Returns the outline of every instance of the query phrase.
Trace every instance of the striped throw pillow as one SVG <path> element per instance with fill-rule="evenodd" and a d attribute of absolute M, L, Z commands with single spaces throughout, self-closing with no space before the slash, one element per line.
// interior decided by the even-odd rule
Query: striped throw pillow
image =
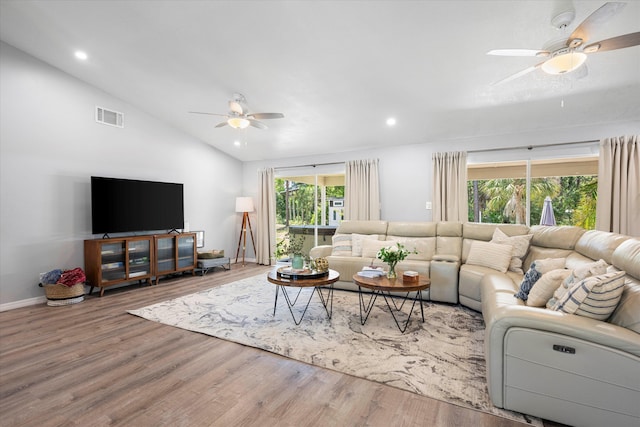
<path fill-rule="evenodd" d="M 510 265 L 512 251 L 513 247 L 511 245 L 492 243 L 481 241 L 473 241 L 466 262 L 466 264 L 486 267 L 505 273 Z"/>
<path fill-rule="evenodd" d="M 581 281 L 576 283 L 559 299 L 556 302 L 552 308 L 553 310 L 592 318 L 600 320 L 607 320 L 616 308 L 621 298 L 624 287 L 624 281 L 625 271 L 619 271 L 596 276 L 587 277 Z"/>
<path fill-rule="evenodd" d="M 336 234 L 332 236 L 332 251 L 331 255 L 338 256 L 345 256 L 352 257 L 352 241 L 351 234 Z"/>

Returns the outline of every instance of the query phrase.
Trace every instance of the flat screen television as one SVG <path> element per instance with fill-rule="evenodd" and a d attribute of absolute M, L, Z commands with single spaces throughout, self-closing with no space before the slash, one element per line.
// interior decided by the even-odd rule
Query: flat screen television
<path fill-rule="evenodd" d="M 184 215 L 183 184 L 91 176 L 91 194 L 92 234 L 101 234 L 127 232 L 135 232 L 182 229 L 184 225 Z"/>

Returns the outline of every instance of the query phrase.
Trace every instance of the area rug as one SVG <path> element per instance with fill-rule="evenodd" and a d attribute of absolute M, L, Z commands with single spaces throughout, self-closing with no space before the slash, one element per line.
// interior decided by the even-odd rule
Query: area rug
<path fill-rule="evenodd" d="M 358 293 L 336 290 L 334 294 L 332 317 L 330 321 L 318 295 L 314 295 L 300 325 L 296 326 L 281 293 L 274 316 L 275 285 L 267 282 L 266 275 L 260 275 L 135 310 L 129 310 L 131 314 L 150 320 L 254 347 L 307 363 L 391 386 L 461 406 L 486 412 L 531 425 L 543 426 L 539 419 L 494 407 L 490 402 L 486 385 L 484 351 L 483 347 L 484 325 L 480 314 L 460 306 L 432 303 L 424 303 L 425 323 L 421 322 L 419 305 L 416 306 L 405 333 L 400 333 L 383 299 L 378 298 L 365 325 L 361 326 Z M 312 288 L 304 288 L 293 311 L 299 319 Z M 293 299 L 295 288 L 286 288 Z M 406 304 L 403 312 L 408 313 L 411 305 Z"/>

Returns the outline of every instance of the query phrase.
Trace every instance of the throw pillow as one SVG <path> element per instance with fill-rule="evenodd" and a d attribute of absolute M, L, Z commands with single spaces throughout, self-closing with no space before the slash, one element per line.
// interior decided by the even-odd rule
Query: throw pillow
<path fill-rule="evenodd" d="M 521 283 L 519 291 L 514 296 L 524 301 L 527 301 L 529 292 L 537 281 L 541 278 L 543 274 L 549 271 L 563 268 L 565 264 L 565 258 L 547 258 L 540 260 L 535 260 L 531 265 L 529 269 L 525 274 Z"/>
<path fill-rule="evenodd" d="M 624 281 L 625 271 L 620 271 L 594 276 L 590 276 L 576 283 L 566 292 L 564 296 L 555 303 L 552 309 L 556 311 L 561 311 L 570 314 L 574 314 L 592 318 L 599 320 L 606 320 L 615 310 L 624 290 Z"/>
<path fill-rule="evenodd" d="M 483 266 L 505 273 L 510 265 L 512 250 L 513 250 L 511 245 L 494 243 L 479 241 L 473 241 L 470 248 L 469 254 L 465 264 Z"/>
<path fill-rule="evenodd" d="M 362 257 L 367 258 L 376 259 L 379 250 L 384 247 L 395 245 L 398 242 L 390 240 L 385 241 L 364 239 L 362 249 Z"/>
<path fill-rule="evenodd" d="M 352 245 L 351 234 L 334 234 L 332 237 L 332 251 L 331 255 L 336 256 L 345 256 L 352 257 Z"/>
<path fill-rule="evenodd" d="M 566 278 L 563 283 L 564 287 L 568 289 L 572 287 L 576 283 L 588 277 L 593 276 L 605 274 L 607 269 L 608 265 L 605 261 L 601 259 L 600 261 L 585 264 L 573 270 L 573 274 Z"/>
<path fill-rule="evenodd" d="M 565 278 L 572 273 L 572 270 L 562 269 L 555 269 L 543 274 L 530 290 L 526 302 L 527 306 L 540 307 L 544 307 L 549 299 L 553 296 L 554 292 L 562 283 Z"/>
<path fill-rule="evenodd" d="M 513 246 L 513 252 L 509 267 L 509 271 L 511 271 L 523 274 L 522 265 L 522 259 L 526 254 L 528 250 L 530 242 L 533 236 L 532 234 L 515 236 L 508 236 L 503 231 L 496 227 L 491 242 L 501 244 L 507 244 Z"/>
<path fill-rule="evenodd" d="M 366 235 L 354 233 L 351 234 L 352 250 L 352 257 L 362 257 L 362 244 L 363 240 L 369 239 L 374 240 L 378 240 L 378 235 L 376 234 Z"/>

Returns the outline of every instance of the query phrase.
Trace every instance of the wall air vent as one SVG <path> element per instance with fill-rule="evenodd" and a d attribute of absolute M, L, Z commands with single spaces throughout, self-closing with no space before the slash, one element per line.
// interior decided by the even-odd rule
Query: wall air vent
<path fill-rule="evenodd" d="M 117 127 L 124 128 L 124 114 L 120 112 L 109 110 L 102 107 L 96 106 L 96 122 L 103 124 Z"/>

